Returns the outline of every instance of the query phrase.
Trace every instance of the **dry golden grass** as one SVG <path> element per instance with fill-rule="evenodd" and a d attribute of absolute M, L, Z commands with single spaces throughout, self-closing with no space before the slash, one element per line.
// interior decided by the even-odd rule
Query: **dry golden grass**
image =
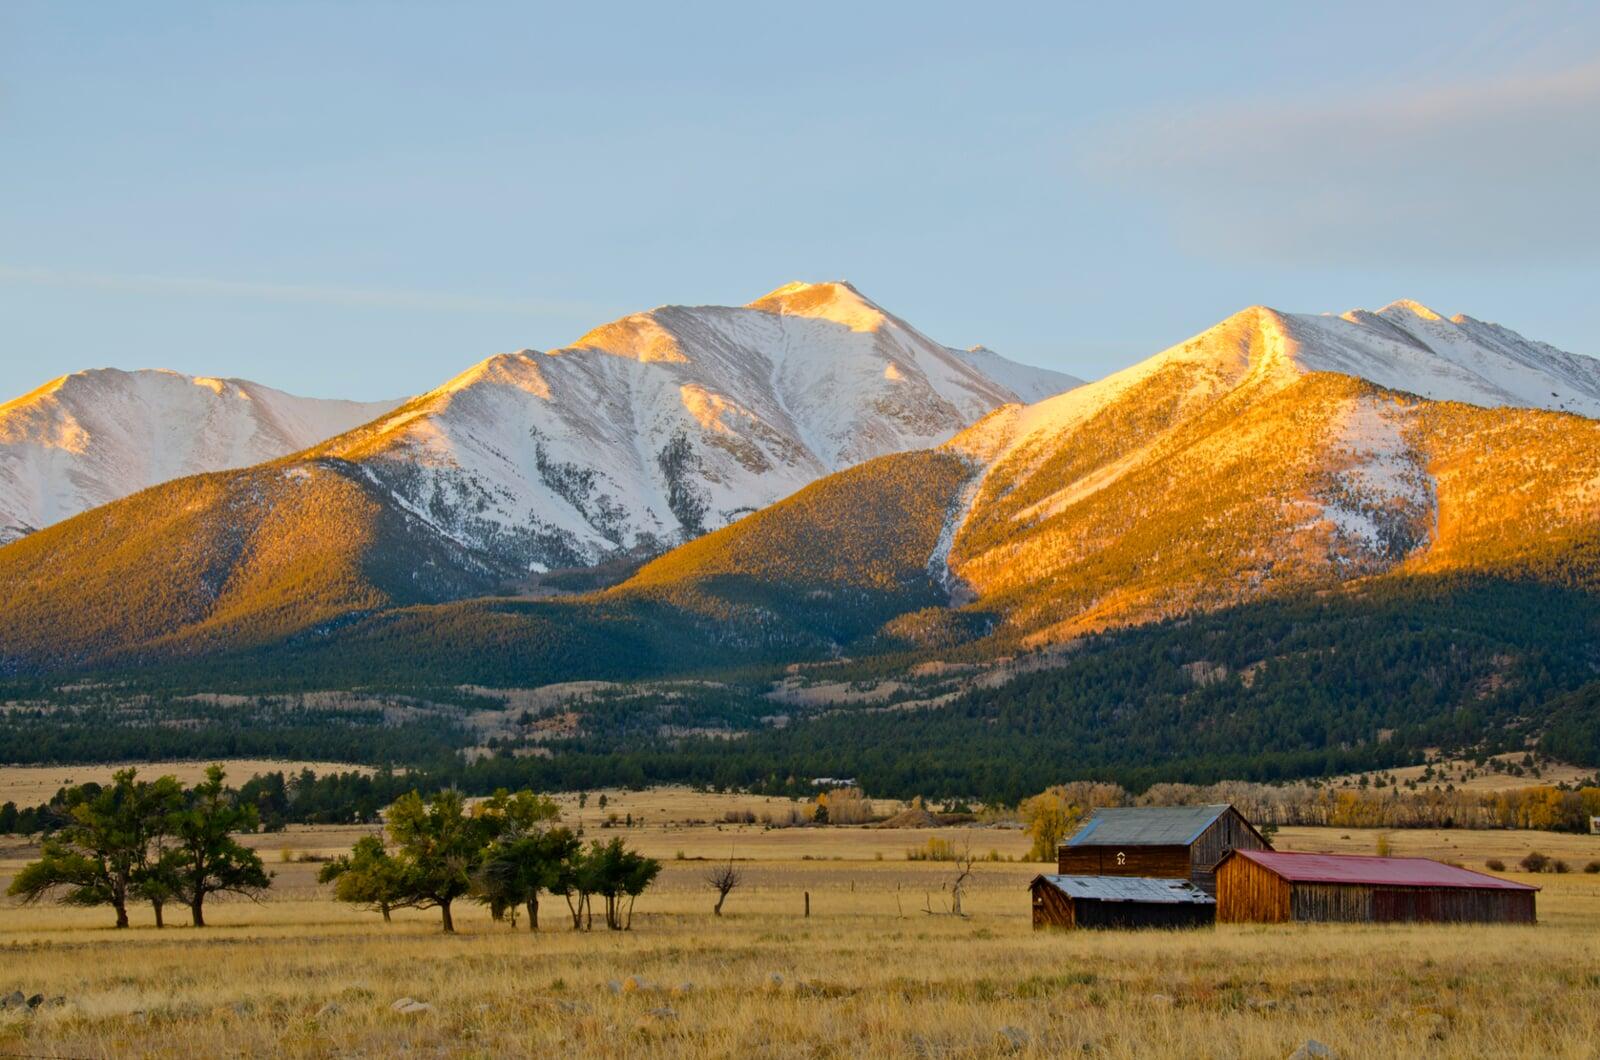
<path fill-rule="evenodd" d="M 98 765 L 0 766 L 0 803 L 13 800 L 19 806 L 34 806 L 49 800 L 62 787 L 94 782 L 106 784 L 115 772 L 128 766 L 117 764 Z M 225 766 L 230 784 L 239 784 L 258 774 L 273 772 L 297 773 L 308 768 L 318 775 L 343 772 L 372 773 L 371 767 L 329 762 L 258 759 L 223 759 L 218 762 Z M 136 762 L 140 775 L 149 778 L 172 775 L 187 786 L 202 780 L 211 761 Z"/>
<path fill-rule="evenodd" d="M 540 935 L 495 924 L 476 906 L 460 911 L 461 936 L 441 937 L 432 913 L 400 912 L 394 924 L 326 900 L 315 883 L 316 863 L 283 861 L 281 854 L 346 850 L 363 828 L 303 828 L 254 839 L 279 877 L 272 901 L 219 903 L 207 929 L 154 929 L 141 909 L 130 932 L 114 931 L 104 910 L 6 907 L 0 911 L 1 988 L 66 996 L 65 1006 L 0 1017 L 0 1052 L 70 1056 L 350 1055 L 869 1056 L 990 1056 L 1016 1048 L 1017 1055 L 1283 1057 L 1309 1037 L 1331 1044 L 1343 1057 L 1592 1056 L 1600 1033 L 1600 876 L 1542 876 L 1538 927 L 1228 927 L 1193 933 L 1033 933 L 1025 882 L 1042 866 L 1010 862 L 980 864 L 966 903 L 970 919 L 936 916 L 952 867 L 902 860 L 932 832 L 849 829 L 772 830 L 672 823 L 741 799 L 759 811 L 760 798 L 647 792 L 615 796 L 615 807 L 645 815 L 648 825 L 624 833 L 666 863 L 660 883 L 639 901 L 631 933 L 572 933 L 560 898 L 546 901 Z M 1526 832 L 1391 832 L 1395 852 L 1513 860 L 1532 846 L 1574 860 L 1600 856 L 1600 839 Z M 703 862 L 675 858 L 726 858 L 730 846 L 744 862 L 748 882 L 730 897 L 724 918 L 712 918 Z M 1284 828 L 1280 848 L 1372 850 L 1375 831 Z M 944 837 L 1016 854 L 1026 843 L 1014 829 L 942 830 Z M 33 852 L 15 841 L 0 848 L 0 884 Z M 402 1016 L 389 1006 L 407 995 L 430 1003 L 432 1011 Z M 612 992 L 633 976 L 646 988 Z M 811 892 L 813 916 L 803 918 L 803 892 Z"/>

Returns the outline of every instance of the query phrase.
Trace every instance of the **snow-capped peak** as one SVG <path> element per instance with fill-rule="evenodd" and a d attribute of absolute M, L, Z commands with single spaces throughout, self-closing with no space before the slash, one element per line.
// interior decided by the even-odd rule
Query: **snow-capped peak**
<path fill-rule="evenodd" d="M 846 280 L 812 283 L 797 281 L 781 286 L 768 294 L 747 304 L 746 308 L 774 314 L 809 317 L 833 322 L 857 331 L 875 331 L 887 324 L 890 318 L 880 307 L 863 295 Z"/>
<path fill-rule="evenodd" d="M 398 402 L 357 402 L 302 398 L 245 380 L 189 376 L 165 369 L 138 370 L 92 369 L 61 377 L 0 406 L 0 543 L 158 483 L 184 475 L 241 467 L 297 452 L 391 410 Z"/>
<path fill-rule="evenodd" d="M 1403 298 L 1394 301 L 1377 311 L 1377 315 L 1393 320 L 1404 320 L 1408 318 L 1419 318 L 1426 321 L 1435 321 L 1443 319 L 1442 315 L 1429 307 L 1415 300 Z"/>
<path fill-rule="evenodd" d="M 455 541 L 476 543 L 505 564 L 533 570 L 592 563 L 619 552 L 654 551 L 727 523 L 799 489 L 822 475 L 886 453 L 936 446 L 1000 405 L 1030 400 L 1076 383 L 1071 377 L 1010 362 L 987 350 L 978 356 L 942 347 L 842 282 L 786 285 L 744 307 L 663 306 L 601 325 L 567 347 L 543 353 L 527 351 L 490 358 L 390 416 L 323 447 L 319 452 L 363 462 L 410 512 L 423 513 Z"/>

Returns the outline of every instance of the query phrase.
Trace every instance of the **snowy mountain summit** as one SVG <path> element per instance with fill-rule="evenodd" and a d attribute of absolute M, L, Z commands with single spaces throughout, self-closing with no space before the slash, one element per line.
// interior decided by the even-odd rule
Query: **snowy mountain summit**
<path fill-rule="evenodd" d="M 320 446 L 316 455 L 351 460 L 406 510 L 472 551 L 528 572 L 590 565 L 615 555 L 653 553 L 733 521 L 835 471 L 887 453 L 937 446 L 999 406 L 1069 389 L 1081 382 L 1060 373 L 1015 364 L 987 350 L 960 351 L 939 345 L 844 282 L 790 283 L 743 307 L 665 306 L 604 324 L 564 349 L 497 354 L 375 422 Z"/>
<path fill-rule="evenodd" d="M 172 371 L 97 369 L 64 376 L 0 406 L 0 545 L 101 504 L 180 476 L 242 467 L 296 452 L 392 409 L 398 402 L 358 402 L 297 397 L 250 381 L 186 376 Z"/>

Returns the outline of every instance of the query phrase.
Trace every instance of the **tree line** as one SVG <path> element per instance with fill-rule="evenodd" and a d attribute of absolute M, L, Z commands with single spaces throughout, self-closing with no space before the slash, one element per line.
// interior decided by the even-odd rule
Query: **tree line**
<path fill-rule="evenodd" d="M 118 928 L 129 927 L 128 904 L 141 901 L 151 904 L 157 927 L 164 926 L 164 907 L 177 902 L 187 906 L 195 927 L 204 927 L 204 903 L 211 894 L 230 893 L 257 898 L 272 882 L 258 854 L 239 843 L 234 835 L 257 828 L 256 810 L 224 785 L 224 768 L 213 764 L 199 784 L 187 789 L 169 775 L 150 782 L 139 780 L 135 769 L 117 771 L 109 785 L 86 784 L 63 791 L 57 810 L 62 824 L 44 840 L 40 858 L 24 867 L 9 885 L 8 894 L 30 904 L 54 894 L 63 904 L 112 907 Z"/>
<path fill-rule="evenodd" d="M 439 909 L 443 933 L 454 932 L 453 904 L 466 897 L 486 906 L 494 920 L 516 922 L 519 911 L 525 911 L 530 932 L 538 930 L 541 893 L 563 896 L 574 930 L 593 929 L 593 898 L 602 899 L 604 925 L 613 930 L 630 930 L 633 904 L 661 872 L 661 863 L 629 849 L 620 838 L 583 845 L 577 833 L 556 823 L 560 815 L 555 801 L 526 790 L 512 793 L 502 790 L 470 808 L 461 792 L 447 788 L 425 799 L 414 790 L 402 796 L 386 812 L 386 835 L 363 836 L 348 853 L 323 867 L 319 879 L 334 886 L 335 898 L 380 912 L 387 923 L 393 910 L 401 908 Z"/>

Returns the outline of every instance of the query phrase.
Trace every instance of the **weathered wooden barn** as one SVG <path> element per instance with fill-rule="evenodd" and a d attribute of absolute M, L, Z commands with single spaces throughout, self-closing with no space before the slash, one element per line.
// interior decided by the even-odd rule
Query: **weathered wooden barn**
<path fill-rule="evenodd" d="M 1163 879 L 1131 877 L 1040 875 L 1029 884 L 1032 895 L 1032 923 L 1034 928 L 1186 928 L 1211 926 L 1215 921 L 1216 901 L 1186 879 Z"/>
<path fill-rule="evenodd" d="M 1427 859 L 1281 852 L 1237 849 L 1217 869 L 1217 918 L 1223 922 L 1482 922 L 1535 923 L 1535 887 Z"/>
<path fill-rule="evenodd" d="M 1215 893 L 1214 869 L 1231 849 L 1272 850 L 1270 843 L 1230 804 L 1182 807 L 1122 807 L 1097 809 L 1076 833 L 1058 848 L 1058 872 L 1064 876 L 1109 876 L 1189 879 L 1206 892 Z"/>

